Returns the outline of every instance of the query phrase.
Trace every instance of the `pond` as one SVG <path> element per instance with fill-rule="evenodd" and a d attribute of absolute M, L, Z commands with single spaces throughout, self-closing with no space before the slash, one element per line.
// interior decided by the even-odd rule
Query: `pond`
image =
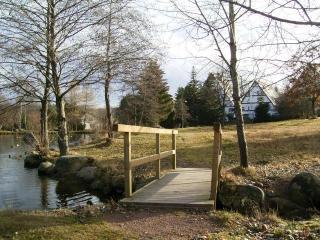
<path fill-rule="evenodd" d="M 57 181 L 46 177 L 39 177 L 36 169 L 30 169 L 24 168 L 24 159 L 27 152 L 32 150 L 22 139 L 20 135 L 0 135 L 0 209 L 20 209 L 24 210 L 39 209 L 51 209 L 63 207 L 75 207 L 81 205 L 85 205 L 89 201 L 96 203 L 100 202 L 100 198 L 86 191 L 85 187 L 79 184 L 73 183 L 68 186 Z M 84 135 L 79 135 L 78 137 L 74 136 L 72 138 L 76 143 L 88 139 L 88 137 Z"/>

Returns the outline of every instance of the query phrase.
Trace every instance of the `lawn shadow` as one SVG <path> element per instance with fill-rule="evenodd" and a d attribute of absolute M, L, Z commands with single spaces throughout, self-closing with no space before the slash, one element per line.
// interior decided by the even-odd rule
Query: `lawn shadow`
<path fill-rule="evenodd" d="M 269 163 L 277 161 L 282 159 L 285 160 L 289 158 L 292 160 L 302 160 L 304 154 L 311 157 L 316 157 L 320 155 L 320 133 L 304 136 L 279 137 L 269 140 L 258 141 L 252 142 L 248 141 L 249 155 L 250 160 L 254 163 L 263 165 Z"/>
<path fill-rule="evenodd" d="M 2 237 L 6 238 L 11 237 L 17 234 L 46 227 L 70 226 L 80 224 L 80 219 L 75 215 L 67 215 L 63 214 L 56 215 L 51 212 L 34 212 L 9 210 L 0 211 L 0 238 Z M 96 223 L 101 221 L 101 219 L 90 217 L 84 220 L 87 223 Z"/>

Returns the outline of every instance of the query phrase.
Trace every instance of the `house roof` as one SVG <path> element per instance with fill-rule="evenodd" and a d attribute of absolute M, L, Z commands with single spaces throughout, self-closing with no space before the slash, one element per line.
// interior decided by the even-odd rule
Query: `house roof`
<path fill-rule="evenodd" d="M 273 87 L 269 84 L 263 83 L 265 82 L 255 80 L 251 85 L 244 95 L 244 96 L 256 85 L 258 85 L 268 98 L 273 105 L 276 105 L 276 99 L 278 95 L 278 94 Z"/>

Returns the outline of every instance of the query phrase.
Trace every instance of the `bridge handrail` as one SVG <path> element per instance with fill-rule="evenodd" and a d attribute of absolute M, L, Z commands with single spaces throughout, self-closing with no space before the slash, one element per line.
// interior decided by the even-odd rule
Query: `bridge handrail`
<path fill-rule="evenodd" d="M 130 125 L 118 124 L 114 126 L 114 131 L 121 132 L 139 133 L 143 133 L 160 134 L 174 134 L 174 135 L 178 134 L 178 130 L 174 129 L 155 128 L 139 126 Z"/>
<path fill-rule="evenodd" d="M 178 130 L 172 129 L 153 128 L 149 127 L 136 126 L 130 125 L 118 124 L 114 126 L 114 131 L 124 133 L 124 158 L 125 180 L 125 197 L 132 197 L 132 168 L 151 162 L 155 162 L 156 177 L 158 180 L 161 176 L 161 159 L 172 156 L 172 168 L 176 170 L 176 135 L 178 134 Z M 145 133 L 156 134 L 156 154 L 135 159 L 132 159 L 131 152 L 131 133 Z M 160 145 L 160 134 L 172 134 L 172 150 L 163 152 L 161 152 Z"/>

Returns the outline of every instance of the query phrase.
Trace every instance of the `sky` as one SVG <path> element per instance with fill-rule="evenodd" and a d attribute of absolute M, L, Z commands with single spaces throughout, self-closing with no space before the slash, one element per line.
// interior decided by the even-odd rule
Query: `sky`
<path fill-rule="evenodd" d="M 153 23 L 157 33 L 157 40 L 159 45 L 163 46 L 161 50 L 164 56 L 160 61 L 161 67 L 165 74 L 165 78 L 170 86 L 170 94 L 174 96 L 178 87 L 185 86 L 190 79 L 192 66 L 196 68 L 198 80 L 203 81 L 205 80 L 209 72 L 220 71 L 215 63 L 220 64 L 223 62 L 218 55 L 214 44 L 212 38 L 208 37 L 196 40 L 192 37 L 202 37 L 203 35 L 195 33 L 194 29 L 181 26 L 186 23 L 181 19 L 181 15 L 166 11 L 171 9 L 169 7 L 169 0 L 150 0 L 146 1 L 141 1 L 138 5 Z M 263 17 L 251 14 L 246 14 L 237 22 L 237 29 L 238 57 L 240 61 L 238 68 L 239 73 L 244 80 L 250 81 L 257 79 L 272 84 L 281 88 L 285 85 L 286 81 L 281 80 L 290 72 L 288 67 L 282 63 L 291 58 L 298 48 L 298 44 L 290 44 L 275 46 L 269 43 L 281 42 L 282 40 L 286 42 L 293 42 L 310 39 L 319 33 L 319 28 L 293 25 L 279 24 L 280 28 L 278 29 L 272 25 L 266 31 L 269 21 Z M 274 11 L 275 15 L 295 19 L 299 18 L 294 11 L 288 10 Z M 116 107 L 120 102 L 122 95 L 115 91 L 111 94 L 112 106 Z M 99 91 L 98 98 L 99 106 L 103 107 L 103 93 Z M 229 58 L 227 45 L 222 44 L 223 51 L 227 58 Z M 184 0 L 181 6 L 190 11 L 190 5 Z M 256 1 L 257 7 L 264 8 L 262 1 Z M 316 20 L 319 20 L 320 14 L 313 13 Z M 256 43 L 255 47 L 250 47 L 251 43 Z M 265 59 L 257 63 L 256 59 Z M 208 20 L 216 21 L 213 18 Z M 209 64 L 208 59 L 211 60 Z"/>

